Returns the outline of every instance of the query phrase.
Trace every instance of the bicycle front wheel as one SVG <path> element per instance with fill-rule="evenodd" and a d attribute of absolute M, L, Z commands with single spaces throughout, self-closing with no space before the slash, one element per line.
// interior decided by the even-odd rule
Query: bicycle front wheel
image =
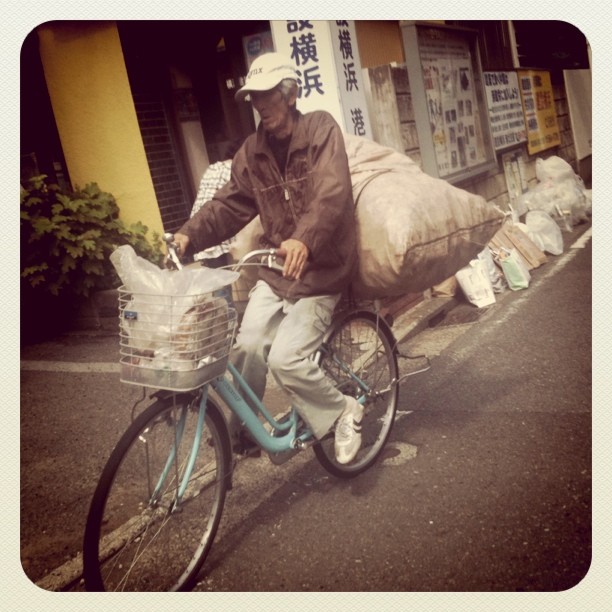
<path fill-rule="evenodd" d="M 231 456 L 226 426 L 220 411 L 210 399 L 204 406 L 198 397 L 186 395 L 174 395 L 157 401 L 136 418 L 119 441 L 105 466 L 91 503 L 85 531 L 83 557 L 85 587 L 93 591 L 167 591 L 186 590 L 192 587 L 211 546 L 218 527 L 230 478 Z"/>
<path fill-rule="evenodd" d="M 398 366 L 393 335 L 385 321 L 374 313 L 367 311 L 355 311 L 343 316 L 333 324 L 322 349 L 317 353 L 316 358 L 326 375 L 343 394 L 358 398 L 365 394 L 364 416 L 362 423 L 362 444 L 356 458 L 349 464 L 340 464 L 335 460 L 334 438 L 331 434 L 314 445 L 313 449 L 319 461 L 326 470 L 338 477 L 347 478 L 356 476 L 372 466 L 382 451 L 389 437 L 396 413 L 398 394 Z"/>

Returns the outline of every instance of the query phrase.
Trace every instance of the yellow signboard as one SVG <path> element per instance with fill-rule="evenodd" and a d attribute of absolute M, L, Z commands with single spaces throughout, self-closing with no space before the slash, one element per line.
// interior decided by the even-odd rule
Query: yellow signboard
<path fill-rule="evenodd" d="M 518 72 L 521 95 L 527 130 L 528 150 L 531 155 L 560 144 L 560 131 L 558 126 L 550 75 L 549 71 L 521 70 Z"/>

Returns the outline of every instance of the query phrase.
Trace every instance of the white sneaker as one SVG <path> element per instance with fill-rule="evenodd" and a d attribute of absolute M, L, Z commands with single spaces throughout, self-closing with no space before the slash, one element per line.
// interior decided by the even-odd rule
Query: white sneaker
<path fill-rule="evenodd" d="M 363 416 L 363 407 L 356 399 L 347 396 L 347 406 L 337 421 L 335 431 L 335 454 L 337 462 L 341 464 L 348 464 L 354 459 L 361 445 L 361 423 Z"/>

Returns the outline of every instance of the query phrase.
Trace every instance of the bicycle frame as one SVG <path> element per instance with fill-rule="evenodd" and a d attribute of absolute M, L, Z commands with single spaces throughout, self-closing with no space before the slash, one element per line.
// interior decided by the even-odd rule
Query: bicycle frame
<path fill-rule="evenodd" d="M 189 463 L 177 491 L 176 505 L 178 506 L 187 487 L 201 440 L 204 422 L 209 385 L 213 388 L 231 410 L 244 424 L 253 438 L 261 448 L 272 456 L 303 449 L 316 441 L 311 431 L 306 426 L 298 436 L 299 415 L 293 406 L 286 419 L 281 422 L 273 418 L 263 403 L 254 393 L 242 376 L 230 362 L 227 366 L 226 373 L 204 385 L 199 403 L 198 425 L 191 452 Z M 235 268 L 245 267 L 252 258 L 265 259 L 265 266 L 282 270 L 282 266 L 276 263 L 276 249 L 265 249 L 250 252 L 239 261 Z M 175 448 L 169 457 L 165 468 L 151 497 L 151 502 L 155 502 L 172 466 L 176 449 L 181 442 L 183 414 L 177 427 Z M 356 383 L 363 393 L 357 400 L 363 405 L 372 392 L 368 385 L 355 374 L 349 366 L 332 354 L 332 358 L 349 377 Z M 169 257 L 178 269 L 182 267 L 172 240 L 172 235 L 165 235 L 168 245 Z M 258 416 L 262 415 L 273 431 L 266 429 Z M 330 352 L 324 341 L 317 352 Z M 233 384 L 227 377 L 228 372 L 234 380 Z"/>
<path fill-rule="evenodd" d="M 173 550 L 166 542 L 176 542 L 176 552 L 186 556 L 186 569 L 175 565 L 180 574 L 170 582 L 171 590 L 181 589 L 193 583 L 215 537 L 227 491 L 232 488 L 233 456 L 227 424 L 220 403 L 210 396 L 211 389 L 242 424 L 257 445 L 269 454 L 271 462 L 278 465 L 302 450 L 311 447 L 322 466 L 335 477 L 352 478 L 364 472 L 377 460 L 388 438 L 396 411 L 399 378 L 396 343 L 387 321 L 379 313 L 378 305 L 372 310 L 357 305 L 351 299 L 334 313 L 333 321 L 312 358 L 323 369 L 340 392 L 368 406 L 362 452 L 351 466 L 345 466 L 335 458 L 334 432 L 317 439 L 294 405 L 284 414 L 274 416 L 228 359 L 227 351 L 216 357 L 219 366 L 200 379 L 197 387 L 176 385 L 160 386 L 153 396 L 157 400 L 135 419 L 127 430 L 119 441 L 106 465 L 93 497 L 84 537 L 85 582 L 91 589 L 124 588 L 136 563 L 142 567 L 144 585 L 153 566 L 143 556 L 150 547 L 158 557 Z M 277 250 L 269 249 L 254 252 L 242 258 L 240 265 L 248 265 L 249 258 L 258 257 L 262 266 L 282 268 L 276 261 Z M 181 537 L 182 521 L 191 534 L 201 515 L 206 517 L 201 540 Z M 130 508 L 124 502 L 123 491 L 133 485 L 139 494 Z M 228 339 L 236 320 L 229 316 Z M 134 576 L 133 588 L 140 588 L 140 576 Z M 171 261 L 180 269 L 181 261 L 175 256 Z M 108 562 L 109 572 L 102 577 L 101 571 Z M 193 541 L 195 553 L 184 545 Z M 169 253 L 177 253 L 169 244 Z"/>
<path fill-rule="evenodd" d="M 192 456 L 194 460 L 200 442 L 208 393 L 209 384 L 244 424 L 256 442 L 268 453 L 275 454 L 304 448 L 310 443 L 314 442 L 314 437 L 311 431 L 306 429 L 298 436 L 299 415 L 293 406 L 286 419 L 281 422 L 272 417 L 264 404 L 253 392 L 248 384 L 230 362 L 226 371 L 234 378 L 234 384 L 225 376 L 220 377 L 203 386 L 199 409 L 198 431 L 193 445 Z M 334 356 L 334 360 L 348 373 L 364 392 L 358 401 L 363 404 L 370 390 L 366 383 L 360 379 L 345 365 Z M 189 466 L 180 485 L 178 495 L 179 501 L 185 491 L 192 467 Z M 157 493 L 168 474 L 174 457 L 170 456 L 165 469 L 155 490 Z M 283 435 L 272 435 L 258 417 L 259 413 L 271 427 L 273 433 Z M 257 411 L 255 412 L 239 392 L 235 385 L 237 385 Z M 177 445 L 181 441 L 182 427 L 177 433 Z M 328 350 L 323 344 L 320 350 Z M 155 491 L 151 499 L 155 499 Z"/>
<path fill-rule="evenodd" d="M 203 386 L 198 415 L 198 420 L 195 434 L 186 469 L 180 482 L 177 481 L 176 495 L 171 510 L 174 511 L 178 508 L 185 493 L 192 475 L 193 469 L 198 453 L 204 427 L 205 414 L 208 391 L 207 386 Z M 169 454 L 164 467 L 159 477 L 156 485 L 150 496 L 149 504 L 153 507 L 162 499 L 164 486 L 169 475 L 175 465 L 175 461 L 177 450 L 182 441 L 186 417 L 189 406 L 185 406 L 182 410 L 175 428 L 175 437 L 174 446 Z"/>
<path fill-rule="evenodd" d="M 218 378 L 210 383 L 215 390 L 235 414 L 239 417 L 255 440 L 267 453 L 276 453 L 303 448 L 314 439 L 312 432 L 307 429 L 298 436 L 298 415 L 296 409 L 292 408 L 286 421 L 280 422 L 273 418 L 262 402 L 252 391 L 249 386 L 234 366 L 230 363 L 227 367 L 235 382 L 248 398 L 257 411 L 272 428 L 274 432 L 282 435 L 271 435 L 243 397 L 234 385 L 225 377 Z M 367 387 L 364 382 L 357 379 L 364 391 Z M 358 401 L 365 403 L 365 393 Z"/>
<path fill-rule="evenodd" d="M 299 416 L 296 409 L 292 407 L 286 419 L 279 421 L 272 416 L 264 404 L 254 393 L 242 376 L 232 364 L 228 363 L 226 372 L 232 376 L 234 382 L 230 381 L 226 374 L 202 386 L 198 405 L 198 422 L 190 453 L 190 457 L 181 481 L 177 485 L 172 511 L 178 509 L 189 483 L 202 438 L 208 395 L 208 386 L 212 387 L 224 401 L 228 407 L 245 425 L 251 435 L 261 448 L 272 456 L 300 450 L 315 442 L 312 432 L 306 428 L 298 435 Z M 187 406 L 176 422 L 175 445 L 168 457 L 164 468 L 150 497 L 150 506 L 155 506 L 161 497 L 163 488 L 170 474 L 175 461 L 176 451 L 182 440 Z M 363 392 L 358 400 L 362 405 L 371 393 L 369 386 L 362 380 L 344 363 L 332 354 L 334 360 L 359 387 Z M 273 431 L 265 428 L 257 415 L 262 415 Z M 256 411 L 253 410 L 238 390 L 242 391 Z M 318 351 L 330 351 L 324 342 Z"/>

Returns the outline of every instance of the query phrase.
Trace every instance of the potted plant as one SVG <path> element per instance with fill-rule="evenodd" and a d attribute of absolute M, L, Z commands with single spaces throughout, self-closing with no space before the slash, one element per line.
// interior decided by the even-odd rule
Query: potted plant
<path fill-rule="evenodd" d="M 117 246 L 129 243 L 140 256 L 159 264 L 163 261 L 160 236 L 154 232 L 150 240 L 146 237 L 149 229 L 140 222 L 127 227 L 119 217 L 119 206 L 112 194 L 102 191 L 95 182 L 69 192 L 62 191 L 58 185 L 47 184 L 45 175 L 30 178 L 21 188 L 20 200 L 21 280 L 21 328 L 22 342 L 66 330 L 81 303 L 97 291 L 114 288 L 119 285 L 119 279 L 108 257 Z"/>

